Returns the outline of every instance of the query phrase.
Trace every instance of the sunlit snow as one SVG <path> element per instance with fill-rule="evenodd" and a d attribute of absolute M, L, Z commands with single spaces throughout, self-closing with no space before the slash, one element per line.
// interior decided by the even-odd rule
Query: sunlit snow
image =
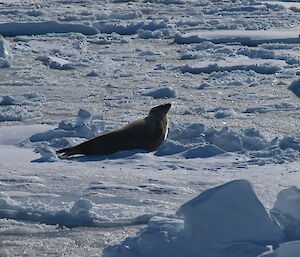
<path fill-rule="evenodd" d="M 300 224 L 299 210 L 300 188 L 299 166 L 300 162 L 299 105 L 300 2 L 244 0 L 214 1 L 173 0 L 121 1 L 67 0 L 41 1 L 6 0 L 0 2 L 0 256 L 46 256 L 163 257 L 167 256 L 190 257 L 256 257 L 260 256 L 295 257 L 299 256 Z M 102 156 L 77 156 L 65 158 L 55 153 L 57 149 L 72 146 L 146 116 L 152 107 L 167 102 L 173 103 L 168 115 L 169 121 L 167 138 L 157 150 L 150 152 L 138 149 Z"/>

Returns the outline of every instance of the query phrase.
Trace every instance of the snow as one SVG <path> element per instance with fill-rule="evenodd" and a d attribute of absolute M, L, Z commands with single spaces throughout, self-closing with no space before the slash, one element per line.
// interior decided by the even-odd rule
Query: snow
<path fill-rule="evenodd" d="M 290 242 L 281 244 L 280 245 L 275 251 L 268 252 L 261 255 L 258 256 L 260 257 L 294 257 L 298 256 L 300 248 L 299 248 L 300 246 L 299 241 L 294 241 Z"/>
<path fill-rule="evenodd" d="M 177 34 L 174 39 L 175 43 L 183 44 L 198 43 L 205 41 L 209 41 L 218 44 L 223 43 L 239 43 L 243 45 L 250 46 L 256 46 L 260 44 L 267 43 L 281 43 L 292 44 L 300 42 L 299 33 L 299 29 L 295 30 L 270 30 L 266 31 L 262 30 L 230 30 L 208 31 L 202 31 L 183 34 L 184 35 Z"/>
<path fill-rule="evenodd" d="M 8 41 L 5 40 L 1 34 L 0 35 L 0 68 L 6 68 L 10 67 L 10 63 L 9 63 L 8 59 L 12 57 L 11 50 L 10 52 L 10 47 Z"/>
<path fill-rule="evenodd" d="M 169 87 L 164 87 L 148 92 L 141 94 L 145 96 L 150 96 L 154 98 L 154 99 L 169 98 L 176 98 L 176 91 L 173 89 Z"/>
<path fill-rule="evenodd" d="M 35 59 L 42 62 L 46 65 L 53 69 L 65 70 L 70 69 L 74 69 L 73 65 L 70 62 L 58 57 L 52 56 L 39 56 Z"/>
<path fill-rule="evenodd" d="M 210 251 L 209 257 L 256 257 L 263 254 L 270 256 L 297 256 L 299 251 L 299 173 L 300 151 L 298 86 L 299 82 L 300 31 L 299 6 L 298 2 L 245 0 L 229 1 L 156 0 L 152 1 L 102 1 L 80 0 L 29 1 L 9 0 L 0 2 L 0 241 L 0 256 L 121 256 L 192 256 L 198 256 Z M 74 145 L 140 118 L 144 118 L 152 107 L 171 101 L 168 136 L 160 148 L 152 152 L 137 150 L 119 152 L 111 155 L 62 158 L 55 153 L 57 149 Z M 183 210 L 184 205 L 192 208 L 180 216 L 178 210 Z M 246 219 L 260 226 L 248 226 Z M 210 198 L 200 198 L 209 191 Z M 226 224 L 232 224 L 230 229 L 226 229 Z M 208 223 L 200 223 L 205 218 Z"/>
<path fill-rule="evenodd" d="M 108 247 L 104 251 L 104 256 L 116 257 L 119 256 L 166 256 L 171 253 L 174 256 L 227 256 L 239 247 L 247 253 L 247 256 L 256 256 L 260 253 L 267 250 L 266 244 L 271 244 L 275 245 L 283 240 L 284 236 L 283 232 L 277 222 L 271 218 L 264 207 L 255 194 L 251 185 L 247 180 L 235 180 L 225 184 L 205 191 L 195 198 L 181 206 L 177 213 L 180 216 L 184 216 L 184 225 L 180 220 L 161 218 L 151 220 L 146 229 L 141 232 L 136 238 L 128 238 L 118 245 Z"/>
<path fill-rule="evenodd" d="M 194 74 L 205 73 L 209 73 L 223 71 L 245 70 L 246 71 L 254 71 L 261 74 L 273 74 L 279 71 L 283 68 L 286 63 L 283 61 L 264 61 L 260 59 L 252 59 L 239 57 L 239 58 L 234 57 L 230 58 L 230 57 L 223 60 L 216 62 L 201 62 L 201 64 L 194 66 L 186 65 L 179 67 L 180 71 L 184 73 L 188 72 Z"/>
<path fill-rule="evenodd" d="M 31 36 L 32 35 L 41 35 L 49 33 L 61 33 L 76 32 L 81 33 L 87 35 L 92 35 L 97 34 L 97 29 L 85 25 L 73 24 L 64 24 L 53 21 L 45 21 L 43 22 L 31 22 L 19 23 L 15 22 L 9 23 L 0 23 L 0 34 L 5 37 L 11 37 L 23 35 Z"/>
<path fill-rule="evenodd" d="M 299 79 L 294 81 L 293 81 L 289 87 L 287 88 L 290 90 L 297 96 L 300 97 L 300 81 Z"/>

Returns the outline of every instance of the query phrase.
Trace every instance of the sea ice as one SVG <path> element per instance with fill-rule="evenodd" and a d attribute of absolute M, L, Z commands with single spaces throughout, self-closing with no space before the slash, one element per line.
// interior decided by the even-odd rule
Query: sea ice
<path fill-rule="evenodd" d="M 63 70 L 67 70 L 74 69 L 74 65 L 68 61 L 64 59 L 54 56 L 39 56 L 35 59 L 42 62 L 46 65 L 53 69 Z"/>
<path fill-rule="evenodd" d="M 154 99 L 171 98 L 176 98 L 177 94 L 175 90 L 169 87 L 164 87 L 157 89 L 147 92 L 143 93 L 142 95 L 146 96 L 150 96 L 154 98 Z"/>
<path fill-rule="evenodd" d="M 78 24 L 59 23 L 54 21 L 45 21 L 41 22 L 28 22 L 20 23 L 16 22 L 6 23 L 0 23 L 0 35 L 7 37 L 11 37 L 23 35 L 43 35 L 49 33 L 63 33 L 74 32 L 81 33 L 87 35 L 93 35 L 98 33 L 97 29 L 89 26 Z"/>
<path fill-rule="evenodd" d="M 290 90 L 297 96 L 300 97 L 300 79 L 296 80 L 294 80 L 288 88 Z"/>
<path fill-rule="evenodd" d="M 282 243 L 278 248 L 273 251 L 269 251 L 258 256 L 256 257 L 298 257 L 300 252 L 300 241 L 289 241 L 291 242 Z"/>
<path fill-rule="evenodd" d="M 300 239 L 300 191 L 296 186 L 291 186 L 291 187 L 281 190 L 278 195 L 273 207 L 271 211 L 272 215 L 277 219 L 283 228 L 286 234 L 286 237 L 291 240 L 295 240 Z"/>
<path fill-rule="evenodd" d="M 176 257 L 203 256 L 218 257 L 233 256 L 239 252 L 239 256 L 248 256 L 254 257 L 263 252 L 267 251 L 267 244 L 276 244 L 283 241 L 284 235 L 279 225 L 270 216 L 254 192 L 250 183 L 245 180 L 235 180 L 214 188 L 205 191 L 195 198 L 181 206 L 177 214 L 184 217 L 184 225 L 181 220 L 161 218 L 151 220 L 146 228 L 141 231 L 135 238 L 128 238 L 119 244 L 107 247 L 104 251 L 103 257 L 135 257 L 168 256 L 172 255 Z"/>
<path fill-rule="evenodd" d="M 200 43 L 204 41 L 208 41 L 219 44 L 222 43 L 239 43 L 243 45 L 250 46 L 256 46 L 260 44 L 267 43 L 288 43 L 292 44 L 300 42 L 299 34 L 299 30 L 219 30 L 215 31 L 207 31 L 193 32 L 181 35 L 179 34 L 175 35 L 174 42 L 179 44 L 183 44 Z"/>

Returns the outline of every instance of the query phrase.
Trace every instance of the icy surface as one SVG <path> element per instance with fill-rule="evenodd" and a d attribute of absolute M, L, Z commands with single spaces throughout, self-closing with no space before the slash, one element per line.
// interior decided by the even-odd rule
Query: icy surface
<path fill-rule="evenodd" d="M 167 254 L 172 254 L 172 256 L 209 256 L 213 257 L 218 256 L 227 256 L 234 253 L 233 249 L 237 250 L 239 247 L 245 251 L 244 253 L 240 252 L 243 256 L 255 256 L 261 252 L 266 251 L 267 247 L 262 247 L 267 244 L 275 244 L 282 241 L 284 237 L 283 233 L 280 227 L 269 215 L 257 197 L 248 181 L 244 180 L 236 180 L 203 192 L 195 198 L 181 206 L 177 213 L 184 216 L 184 227 L 180 220 L 175 220 L 159 219 L 150 221 L 146 229 L 139 234 L 136 238 L 128 238 L 119 245 L 112 246 L 105 249 L 103 256 L 167 256 Z"/>
<path fill-rule="evenodd" d="M 186 245 L 178 233 L 184 223 L 176 215 L 176 211 L 185 203 L 205 190 L 236 179 L 248 179 L 268 213 L 269 208 L 282 227 L 286 237 L 285 241 L 299 239 L 297 209 L 290 201 L 290 196 L 297 196 L 297 189 L 281 198 L 280 190 L 300 188 L 299 169 L 300 149 L 298 88 L 300 45 L 299 41 L 300 7 L 298 2 L 245 0 L 231 1 L 154 0 L 142 1 L 103 1 L 81 0 L 28 1 L 9 0 L 0 2 L 0 155 L 0 187 L 3 218 L 0 219 L 0 256 L 101 256 L 104 248 L 117 244 L 144 228 L 153 248 L 166 249 L 165 256 L 176 256 L 176 245 Z M 122 152 L 107 156 L 63 159 L 56 155 L 55 149 L 74 145 L 107 131 L 118 128 L 136 119 L 145 117 L 151 108 L 167 101 L 173 102 L 169 115 L 169 133 L 164 143 L 157 151 L 147 152 L 138 150 Z M 255 257 L 264 251 L 266 247 L 252 242 L 237 242 L 222 250 L 223 257 Z M 144 251 L 143 242 L 135 242 L 134 236 L 132 243 Z M 279 251 L 274 245 L 273 255 Z"/>
<path fill-rule="evenodd" d="M 61 33 L 76 32 L 84 34 L 89 35 L 97 34 L 97 30 L 91 27 L 77 24 L 65 24 L 59 23 L 52 21 L 47 21 L 43 22 L 36 22 L 30 23 L 32 22 L 19 23 L 15 22 L 9 23 L 0 23 L 0 34 L 4 36 L 10 37 L 22 35 L 41 35 L 49 33 Z"/>
<path fill-rule="evenodd" d="M 246 30 L 221 30 L 217 31 L 203 31 L 195 33 L 193 32 L 182 35 L 176 35 L 174 41 L 176 43 L 184 44 L 193 43 L 199 43 L 204 41 L 208 41 L 219 44 L 222 43 L 239 43 L 243 45 L 252 46 L 256 46 L 263 43 L 285 43 L 289 44 L 300 43 L 299 30 L 288 30 L 290 31 L 282 30 L 271 30 L 267 31 L 259 30 L 258 31 L 254 30 L 250 31 Z"/>
<path fill-rule="evenodd" d="M 280 244 L 279 248 L 278 248 L 274 251 L 270 251 L 261 255 L 257 256 L 260 257 L 295 257 L 299 256 L 300 246 L 300 242 L 298 241 L 293 241 L 281 244 Z"/>

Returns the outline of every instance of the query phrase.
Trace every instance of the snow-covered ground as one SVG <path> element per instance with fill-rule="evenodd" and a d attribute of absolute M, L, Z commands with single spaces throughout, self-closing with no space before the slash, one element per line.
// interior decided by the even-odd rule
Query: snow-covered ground
<path fill-rule="evenodd" d="M 299 188 L 300 140 L 299 128 L 300 108 L 300 38 L 300 2 L 243 0 L 233 1 L 152 0 L 142 1 L 113 1 L 79 0 L 31 1 L 9 0 L 0 2 L 0 100 L 0 256 L 102 256 L 143 257 L 147 256 L 216 257 L 297 256 L 300 246 Z M 79 157 L 63 159 L 56 155 L 55 149 L 72 145 L 145 116 L 154 105 L 172 102 L 168 138 L 156 152 L 126 151 L 103 157 Z"/>

